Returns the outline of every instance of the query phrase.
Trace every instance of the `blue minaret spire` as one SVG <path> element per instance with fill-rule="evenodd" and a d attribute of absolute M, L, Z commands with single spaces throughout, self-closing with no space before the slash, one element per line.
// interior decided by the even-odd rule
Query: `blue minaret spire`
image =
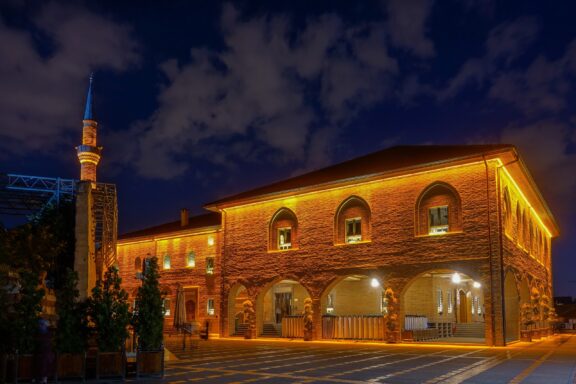
<path fill-rule="evenodd" d="M 94 120 L 93 111 L 93 84 L 94 74 L 93 71 L 90 75 L 89 82 L 89 86 L 86 101 L 84 116 L 83 120 Z"/>

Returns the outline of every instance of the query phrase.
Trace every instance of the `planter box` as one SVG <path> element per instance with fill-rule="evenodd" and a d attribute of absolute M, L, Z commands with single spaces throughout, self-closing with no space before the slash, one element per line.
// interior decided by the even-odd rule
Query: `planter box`
<path fill-rule="evenodd" d="M 57 355 L 56 374 L 56 380 L 61 379 L 69 379 L 73 378 L 85 380 L 86 357 L 86 353 L 63 353 Z"/>
<path fill-rule="evenodd" d="M 530 330 L 521 330 L 521 341 L 527 342 L 531 342 L 532 341 L 531 332 Z"/>
<path fill-rule="evenodd" d="M 164 349 L 154 351 L 138 351 L 136 359 L 137 373 L 137 378 L 143 375 L 146 376 L 150 376 L 152 375 L 162 377 L 164 376 Z"/>
<path fill-rule="evenodd" d="M 118 351 L 120 352 L 98 352 L 96 360 L 96 379 L 105 378 L 120 378 L 124 379 L 125 375 L 125 369 L 126 363 L 125 356 L 124 352 Z"/>
<path fill-rule="evenodd" d="M 387 331 L 385 335 L 385 341 L 388 343 L 397 343 L 401 342 L 401 331 Z"/>

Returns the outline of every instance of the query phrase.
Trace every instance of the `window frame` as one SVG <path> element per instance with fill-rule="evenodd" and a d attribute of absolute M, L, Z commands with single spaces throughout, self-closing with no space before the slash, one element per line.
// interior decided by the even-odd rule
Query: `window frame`
<path fill-rule="evenodd" d="M 287 250 L 292 249 L 292 226 L 288 227 L 281 227 L 277 228 L 277 249 L 280 250 Z M 284 244 L 281 244 L 281 240 L 283 235 L 282 232 L 285 232 L 288 231 L 290 241 L 288 242 L 284 242 Z"/>
<path fill-rule="evenodd" d="M 435 236 L 442 235 L 446 234 L 450 232 L 450 228 L 449 205 L 443 205 L 439 206 L 428 207 L 428 235 Z M 439 210 L 443 208 L 446 210 L 445 217 L 446 224 L 433 225 L 432 220 L 432 210 L 438 210 L 440 223 L 443 221 Z M 434 231 L 435 228 L 438 231 Z"/>
<path fill-rule="evenodd" d="M 352 218 L 345 218 L 345 244 L 351 244 L 363 241 L 362 240 L 362 217 L 354 217 Z M 354 234 L 350 235 L 348 231 L 349 227 L 349 224 L 352 224 L 354 229 Z"/>
<path fill-rule="evenodd" d="M 206 307 L 207 315 L 210 316 L 215 316 L 215 302 L 214 298 L 208 298 L 207 301 Z M 210 305 L 211 303 L 212 305 L 212 306 Z"/>
<path fill-rule="evenodd" d="M 209 275 L 214 275 L 215 271 L 215 257 L 211 256 L 207 257 L 206 258 L 206 274 Z"/>
<path fill-rule="evenodd" d="M 186 256 L 186 268 L 196 268 L 196 254 L 194 251 L 190 251 Z M 192 260 L 192 263 L 190 263 L 190 260 Z"/>

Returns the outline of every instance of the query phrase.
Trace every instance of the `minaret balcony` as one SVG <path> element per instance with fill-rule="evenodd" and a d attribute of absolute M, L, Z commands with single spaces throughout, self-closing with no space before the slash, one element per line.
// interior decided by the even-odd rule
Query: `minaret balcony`
<path fill-rule="evenodd" d="M 98 147 L 86 145 L 80 145 L 76 147 L 78 155 L 82 154 L 83 153 L 91 153 L 100 156 L 102 151 L 102 147 Z"/>

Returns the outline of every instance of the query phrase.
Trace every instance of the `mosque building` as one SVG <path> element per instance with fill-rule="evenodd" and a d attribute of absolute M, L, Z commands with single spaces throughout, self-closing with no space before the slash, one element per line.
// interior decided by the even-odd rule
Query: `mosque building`
<path fill-rule="evenodd" d="M 384 333 L 383 315 L 389 306 L 383 291 L 390 288 L 397 297 L 402 340 L 416 341 L 443 340 L 447 342 L 466 340 L 500 346 L 520 339 L 522 304 L 534 306 L 535 297 L 545 314 L 546 298 L 552 297 L 551 240 L 559 234 L 558 225 L 516 148 L 511 145 L 479 145 L 394 147 L 206 204 L 207 213 L 192 217 L 183 209 L 180 220 L 125 234 L 118 238 L 117 261 L 125 288 L 134 300 L 145 258 L 156 256 L 159 260 L 162 286 L 165 291 L 166 328 L 172 327 L 176 294 L 180 288 L 184 293 L 187 322 L 208 323 L 213 336 L 230 337 L 244 334 L 247 326 L 242 304 L 250 299 L 255 309 L 256 337 L 302 337 L 304 301 L 310 297 L 313 311 L 313 339 L 382 340 Z"/>

